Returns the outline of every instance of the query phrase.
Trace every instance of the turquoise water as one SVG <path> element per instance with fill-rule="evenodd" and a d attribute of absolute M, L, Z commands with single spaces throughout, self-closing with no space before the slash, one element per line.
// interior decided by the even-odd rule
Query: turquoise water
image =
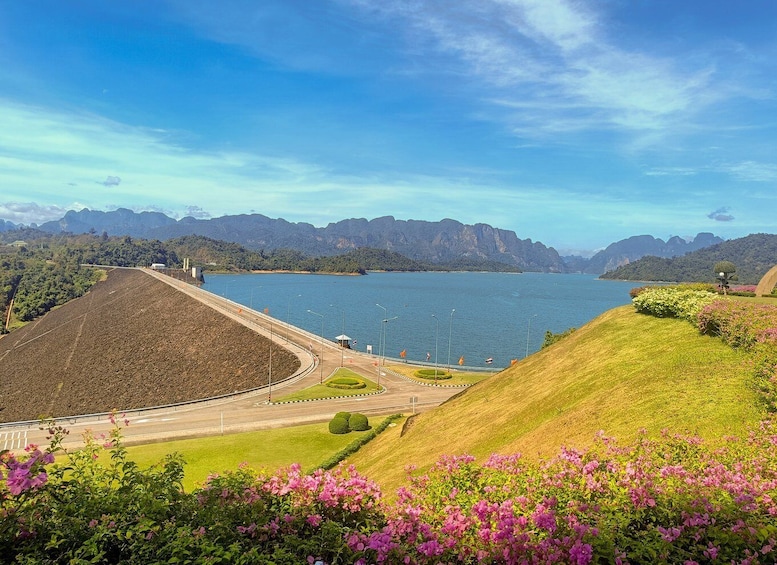
<path fill-rule="evenodd" d="M 331 341 L 343 333 L 355 341 L 352 349 L 380 354 L 381 328 L 385 329 L 385 357 L 397 358 L 404 349 L 407 361 L 426 362 L 428 352 L 430 364 L 456 365 L 462 355 L 466 366 L 499 368 L 509 366 L 511 359 L 520 359 L 540 348 L 547 330 L 557 333 L 572 327 L 580 327 L 608 309 L 630 303 L 629 290 L 637 285 L 632 282 L 606 281 L 587 275 L 527 273 L 372 273 L 362 276 L 275 274 L 206 275 L 204 289 L 254 309 L 267 312 L 281 323 L 290 323 Z"/>

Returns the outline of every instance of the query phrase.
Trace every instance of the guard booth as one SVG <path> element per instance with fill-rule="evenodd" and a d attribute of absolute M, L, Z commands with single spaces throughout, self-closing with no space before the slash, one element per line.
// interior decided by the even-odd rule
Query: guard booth
<path fill-rule="evenodd" d="M 341 334 L 335 338 L 338 343 L 342 348 L 351 349 L 351 345 L 350 344 L 351 338 L 345 334 Z"/>

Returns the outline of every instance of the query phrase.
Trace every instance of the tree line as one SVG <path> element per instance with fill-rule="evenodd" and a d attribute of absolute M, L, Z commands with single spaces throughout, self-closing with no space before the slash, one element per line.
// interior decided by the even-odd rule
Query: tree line
<path fill-rule="evenodd" d="M 418 262 L 392 251 L 368 248 L 358 248 L 338 256 L 310 257 L 297 250 L 287 249 L 252 251 L 238 244 L 195 235 L 189 235 L 165 241 L 99 234 L 52 234 L 29 228 L 0 232 L 0 310 L 4 315 L 0 329 L 7 331 L 6 320 L 22 323 L 34 319 L 55 307 L 84 294 L 104 274 L 98 266 L 133 267 L 146 267 L 158 262 L 172 268 L 183 268 L 183 258 L 188 258 L 191 265 L 202 267 L 204 271 L 231 272 L 274 271 L 351 274 L 364 274 L 368 271 L 485 270 L 518 270 L 502 263 L 463 261 L 449 265 L 432 265 Z"/>

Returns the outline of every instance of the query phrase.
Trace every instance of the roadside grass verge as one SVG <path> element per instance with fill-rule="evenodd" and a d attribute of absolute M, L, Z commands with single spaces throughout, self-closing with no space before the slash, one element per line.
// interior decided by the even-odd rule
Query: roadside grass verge
<path fill-rule="evenodd" d="M 461 371 L 451 368 L 450 373 L 452 378 L 437 381 L 439 385 L 454 386 L 471 385 L 484 380 L 498 372 L 467 372 Z M 429 385 L 435 383 L 434 378 L 422 378 L 415 375 L 416 370 L 420 368 L 428 369 L 429 367 L 422 367 L 402 364 L 386 365 L 386 369 L 402 375 L 417 382 Z M 447 367 L 439 366 L 440 372 L 447 372 Z"/>
<path fill-rule="evenodd" d="M 309 400 L 361 395 L 376 392 L 380 390 L 375 382 L 347 368 L 339 368 L 335 373 L 325 380 L 323 384 L 317 384 L 297 392 L 273 398 L 274 403 Z M 354 378 L 362 381 L 368 386 L 358 389 L 339 389 L 326 386 L 326 383 L 339 378 Z"/>
<path fill-rule="evenodd" d="M 264 469 L 271 472 L 298 462 L 304 470 L 314 468 L 330 460 L 336 454 L 347 449 L 350 444 L 370 435 L 387 418 L 378 417 L 370 419 L 370 430 L 339 435 L 329 433 L 327 423 L 309 424 L 292 427 L 156 443 L 127 447 L 128 458 L 144 468 L 162 461 L 167 454 L 176 452 L 181 454 L 185 460 L 183 485 L 187 492 L 202 484 L 209 475 L 234 470 L 243 463 L 255 469 Z"/>

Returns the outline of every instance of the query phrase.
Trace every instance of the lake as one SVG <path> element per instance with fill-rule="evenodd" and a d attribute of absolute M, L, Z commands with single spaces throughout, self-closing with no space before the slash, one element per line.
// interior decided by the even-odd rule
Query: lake
<path fill-rule="evenodd" d="M 463 356 L 465 366 L 480 368 L 500 368 L 509 366 L 512 359 L 520 359 L 540 349 L 546 331 L 560 333 L 571 327 L 578 328 L 610 308 L 630 303 L 629 291 L 638 283 L 598 280 L 595 276 L 575 274 L 451 272 L 392 273 L 372 272 L 363 276 L 273 273 L 261 274 L 206 274 L 203 289 L 259 311 L 264 311 L 280 321 L 279 334 L 286 323 L 302 328 L 326 340 L 333 341 L 342 333 L 351 338 L 353 350 L 398 358 L 403 350 L 409 363 L 427 362 L 441 366 L 456 365 Z"/>

